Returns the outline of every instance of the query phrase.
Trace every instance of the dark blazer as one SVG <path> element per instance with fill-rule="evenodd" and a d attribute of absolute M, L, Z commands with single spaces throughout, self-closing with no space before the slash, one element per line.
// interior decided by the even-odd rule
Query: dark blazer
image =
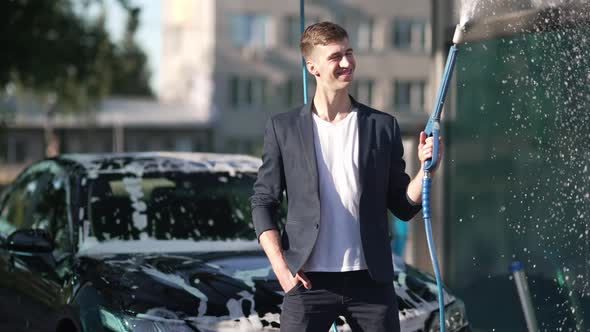
<path fill-rule="evenodd" d="M 257 237 L 266 230 L 278 229 L 277 212 L 285 190 L 288 204 L 287 219 L 281 236 L 284 255 L 290 270 L 294 274 L 299 271 L 308 258 L 315 244 L 321 224 L 317 165 L 314 145 L 313 122 L 310 103 L 300 108 L 274 116 L 267 123 L 265 132 L 262 162 L 254 188 L 254 193 L 251 199 L 253 220 Z M 361 238 L 365 259 L 371 276 L 375 281 L 388 282 L 393 281 L 393 269 L 388 227 L 387 208 L 401 220 L 410 220 L 422 207 L 411 203 L 407 196 L 407 187 L 411 179 L 406 173 L 400 129 L 394 117 L 359 103 L 350 98 L 357 109 L 359 144 L 359 176 L 360 188 L 359 217 Z"/>

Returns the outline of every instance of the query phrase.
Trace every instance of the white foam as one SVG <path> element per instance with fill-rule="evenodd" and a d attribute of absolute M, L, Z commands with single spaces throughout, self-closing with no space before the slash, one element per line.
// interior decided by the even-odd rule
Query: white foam
<path fill-rule="evenodd" d="M 160 253 L 181 252 L 216 252 L 239 251 L 257 251 L 262 249 L 256 240 L 245 240 L 209 241 L 179 240 L 157 240 L 152 238 L 148 238 L 143 240 L 112 240 L 99 242 L 95 237 L 87 237 L 82 245 L 78 253 L 79 256 L 95 256 L 108 254 L 131 253 L 152 253 L 156 252 Z"/>
<path fill-rule="evenodd" d="M 197 288 L 190 285 L 186 280 L 181 277 L 177 275 L 171 274 L 166 274 L 159 271 L 155 269 L 149 268 L 141 268 L 145 273 L 172 287 L 183 289 L 188 292 L 200 299 L 197 317 L 205 316 L 207 308 L 208 297 Z"/>

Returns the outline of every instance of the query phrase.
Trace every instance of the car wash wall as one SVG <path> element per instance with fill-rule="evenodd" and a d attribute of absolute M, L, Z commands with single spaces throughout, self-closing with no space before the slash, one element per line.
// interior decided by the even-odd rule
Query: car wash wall
<path fill-rule="evenodd" d="M 539 329 L 543 331 L 590 331 L 590 10 L 588 1 L 506 1 L 490 1 L 469 2 L 467 42 L 461 46 L 456 69 L 456 85 L 452 92 L 454 108 L 446 120 L 443 132 L 447 146 L 445 158 L 445 280 L 465 301 L 468 316 L 475 331 L 527 331 L 525 319 L 509 267 L 515 261 L 523 262 Z"/>

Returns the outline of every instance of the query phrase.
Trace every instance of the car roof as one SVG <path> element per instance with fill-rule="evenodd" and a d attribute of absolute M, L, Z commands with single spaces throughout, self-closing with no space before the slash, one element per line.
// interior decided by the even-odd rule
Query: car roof
<path fill-rule="evenodd" d="M 101 174 L 134 173 L 140 175 L 144 173 L 177 171 L 184 172 L 219 172 L 238 173 L 257 172 L 262 163 L 260 159 L 252 156 L 237 154 L 203 153 L 190 152 L 140 152 L 136 153 L 116 153 L 94 154 L 62 154 L 56 160 L 84 170 L 92 177 Z"/>

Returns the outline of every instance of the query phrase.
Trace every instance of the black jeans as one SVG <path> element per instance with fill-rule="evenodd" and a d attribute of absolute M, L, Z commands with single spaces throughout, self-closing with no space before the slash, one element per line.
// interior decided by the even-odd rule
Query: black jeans
<path fill-rule="evenodd" d="M 308 290 L 300 283 L 284 295 L 280 320 L 281 332 L 328 332 L 331 325 L 338 316 L 343 316 L 354 332 L 400 332 L 397 302 L 393 283 L 381 283 L 374 281 L 366 270 L 350 272 L 310 272 L 306 273 L 312 284 L 312 288 Z"/>

